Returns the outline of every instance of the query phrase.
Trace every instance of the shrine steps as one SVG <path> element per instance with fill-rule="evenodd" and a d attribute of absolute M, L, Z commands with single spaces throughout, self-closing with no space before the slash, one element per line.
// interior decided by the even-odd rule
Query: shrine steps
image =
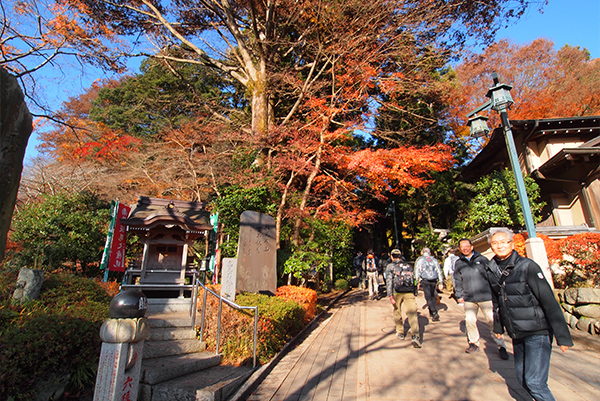
<path fill-rule="evenodd" d="M 182 302 L 153 302 L 149 299 L 151 313 L 147 314 L 151 329 L 144 343 L 142 365 L 138 401 L 224 401 L 230 396 L 244 383 L 254 370 L 248 367 L 221 366 L 222 356 L 205 350 L 205 343 L 198 341 L 189 316 L 189 298 L 186 304 Z M 173 307 L 175 303 L 179 303 L 179 307 Z"/>
<path fill-rule="evenodd" d="M 225 401 L 246 381 L 253 371 L 250 367 L 241 367 L 221 366 L 219 365 L 150 386 L 146 384 L 140 383 L 140 389 L 138 401 Z"/>

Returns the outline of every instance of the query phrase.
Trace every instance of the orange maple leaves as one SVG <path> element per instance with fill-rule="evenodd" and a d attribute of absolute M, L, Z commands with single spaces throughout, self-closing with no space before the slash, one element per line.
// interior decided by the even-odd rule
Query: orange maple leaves
<path fill-rule="evenodd" d="M 452 166 L 454 159 L 451 153 L 451 149 L 448 145 L 438 144 L 440 145 L 416 148 L 412 146 L 390 149 L 379 149 L 375 150 L 367 149 L 357 152 L 348 156 L 348 168 L 355 171 L 369 183 L 374 191 L 380 195 L 387 191 L 398 194 L 410 187 L 420 188 L 432 182 L 428 176 L 429 172 L 446 170 Z"/>

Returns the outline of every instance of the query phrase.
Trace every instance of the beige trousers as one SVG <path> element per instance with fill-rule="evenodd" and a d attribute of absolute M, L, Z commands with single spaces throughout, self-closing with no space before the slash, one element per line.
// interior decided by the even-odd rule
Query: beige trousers
<path fill-rule="evenodd" d="M 470 343 L 479 346 L 480 334 L 477 325 L 477 314 L 479 309 L 483 313 L 485 320 L 490 327 L 490 331 L 493 339 L 498 347 L 498 348 L 502 347 L 507 348 L 503 339 L 498 339 L 493 332 L 493 305 L 492 301 L 484 301 L 482 302 L 464 302 L 465 319 L 468 341 Z"/>
<path fill-rule="evenodd" d="M 404 310 L 409 322 L 411 335 L 419 335 L 419 329 L 417 313 L 417 305 L 415 295 L 412 293 L 398 293 L 394 292 L 393 296 L 396 303 L 393 305 L 394 309 L 394 319 L 396 327 L 396 333 L 400 333 L 404 334 L 404 321 L 402 315 L 402 305 L 404 305 Z"/>

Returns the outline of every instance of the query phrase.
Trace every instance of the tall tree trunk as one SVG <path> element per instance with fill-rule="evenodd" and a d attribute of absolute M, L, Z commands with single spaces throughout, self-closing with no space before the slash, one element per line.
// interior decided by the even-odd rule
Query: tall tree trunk
<path fill-rule="evenodd" d="M 259 68 L 251 71 L 252 79 L 248 87 L 251 91 L 252 95 L 251 104 L 251 110 L 252 116 L 251 127 L 252 133 L 259 144 L 265 139 L 268 132 L 269 122 L 269 99 L 267 90 L 266 67 L 263 59 L 259 64 Z M 267 162 L 268 155 L 266 149 L 260 148 L 255 160 L 253 163 L 256 166 L 264 166 Z"/>
<path fill-rule="evenodd" d="M 4 68 L 0 68 L 0 180 L 0 261 L 4 258 L 7 237 L 16 200 L 23 167 L 23 161 L 28 141 L 32 131 L 32 117 L 24 101 L 24 96 L 16 78 L 8 73 Z"/>

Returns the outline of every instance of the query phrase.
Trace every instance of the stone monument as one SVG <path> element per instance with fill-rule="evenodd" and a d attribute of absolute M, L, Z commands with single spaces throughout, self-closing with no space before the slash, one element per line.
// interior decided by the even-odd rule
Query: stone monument
<path fill-rule="evenodd" d="M 36 300 L 39 296 L 43 282 L 44 274 L 44 270 L 37 270 L 26 268 L 22 268 L 19 273 L 15 290 L 13 294 L 13 300 L 23 302 L 29 300 Z"/>
<path fill-rule="evenodd" d="M 244 211 L 240 218 L 240 232 L 237 256 L 237 290 L 243 292 L 266 293 L 275 294 L 277 287 L 276 254 L 276 227 L 274 218 L 262 213 L 251 211 Z"/>

